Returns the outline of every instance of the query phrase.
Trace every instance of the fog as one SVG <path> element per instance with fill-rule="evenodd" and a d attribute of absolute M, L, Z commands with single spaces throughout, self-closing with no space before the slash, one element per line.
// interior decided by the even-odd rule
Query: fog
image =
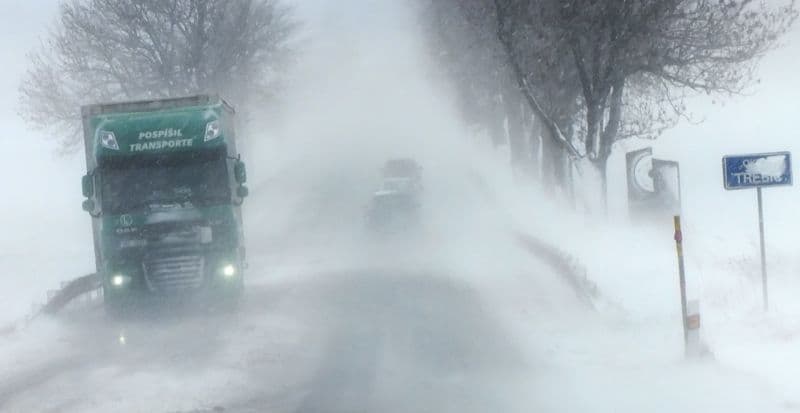
<path fill-rule="evenodd" d="M 568 411 L 572 412 L 697 411 L 793 411 L 800 405 L 794 371 L 800 360 L 796 272 L 797 219 L 792 206 L 800 197 L 793 186 L 764 190 L 772 307 L 766 314 L 761 308 L 755 191 L 724 191 L 719 162 L 727 154 L 795 149 L 793 116 L 800 108 L 794 96 L 800 84 L 790 69 L 800 50 L 800 32 L 796 28 L 762 63 L 758 82 L 744 95 L 713 104 L 710 97 L 693 98 L 689 106 L 704 122 L 683 122 L 656 141 L 626 142 L 623 149 L 652 145 L 656 157 L 680 161 L 689 298 L 701 301 L 703 357 L 684 356 L 676 262 L 670 222 L 649 229 L 631 225 L 626 215 L 624 151 L 611 157 L 609 217 L 576 211 L 537 186 L 513 178 L 506 149 L 496 148 L 461 121 L 452 91 L 430 58 L 415 6 L 390 0 L 362 1 L 296 0 L 293 7 L 303 28 L 295 40 L 299 49 L 280 103 L 257 114 L 243 132 L 243 158 L 248 164 L 250 195 L 242 206 L 249 264 L 244 304 L 235 315 L 166 315 L 153 320 L 120 322 L 106 317 L 99 302 L 80 303 L 62 314 L 28 319 L 59 284 L 95 270 L 89 218 L 81 209 L 80 177 L 86 172 L 82 153 L 57 154 L 55 141 L 30 127 L 17 116 L 18 86 L 27 66 L 26 55 L 43 39 L 58 10 L 56 0 L 4 4 L 0 43 L 5 59 L 0 84 L 1 168 L 6 191 L 0 206 L 0 262 L 8 280 L 0 298 L 0 411 L 399 411 Z M 412 156 L 423 166 L 424 188 L 420 228 L 397 237 L 374 237 L 363 220 L 385 160 Z M 521 237 L 533 237 L 543 248 L 519 242 Z"/>

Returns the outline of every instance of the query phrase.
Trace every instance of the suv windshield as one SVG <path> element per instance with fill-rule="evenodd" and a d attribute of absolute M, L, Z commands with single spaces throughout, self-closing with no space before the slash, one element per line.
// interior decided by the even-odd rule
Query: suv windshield
<path fill-rule="evenodd" d="M 101 177 L 103 209 L 112 215 L 135 211 L 154 205 L 172 204 L 211 205 L 224 203 L 230 201 L 230 194 L 228 189 L 226 160 L 220 153 L 212 155 L 172 156 L 152 156 L 127 160 L 116 160 L 103 166 Z"/>

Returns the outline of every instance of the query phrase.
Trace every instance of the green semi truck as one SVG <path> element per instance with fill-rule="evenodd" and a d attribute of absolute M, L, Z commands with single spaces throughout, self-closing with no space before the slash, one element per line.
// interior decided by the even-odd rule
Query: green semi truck
<path fill-rule="evenodd" d="M 91 215 L 97 273 L 101 280 L 106 311 L 117 315 L 152 301 L 167 302 L 184 301 L 184 297 L 199 297 L 213 307 L 237 302 L 242 291 L 245 260 L 241 206 L 247 194 L 245 165 L 237 151 L 233 108 L 219 97 L 203 95 L 183 98 L 82 106 L 82 115 L 87 172 L 82 181 L 83 209 Z"/>

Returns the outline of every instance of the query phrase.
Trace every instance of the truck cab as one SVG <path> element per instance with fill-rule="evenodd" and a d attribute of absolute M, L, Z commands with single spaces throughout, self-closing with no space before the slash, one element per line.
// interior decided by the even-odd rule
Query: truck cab
<path fill-rule="evenodd" d="M 236 147 L 233 108 L 219 97 L 203 95 L 185 98 L 86 106 L 82 108 L 87 168 L 82 184 L 85 200 L 82 207 L 91 215 L 97 272 L 101 277 L 107 311 L 117 314 L 152 300 L 172 301 L 184 297 L 206 297 L 209 304 L 236 301 L 242 291 L 245 259 L 241 206 L 247 194 L 245 165 Z"/>

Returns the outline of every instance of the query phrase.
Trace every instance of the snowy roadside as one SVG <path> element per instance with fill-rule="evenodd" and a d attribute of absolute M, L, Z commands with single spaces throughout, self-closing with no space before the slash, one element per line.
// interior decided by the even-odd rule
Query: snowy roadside
<path fill-rule="evenodd" d="M 796 409 L 800 404 L 800 385 L 795 378 L 795 366 L 800 365 L 800 323 L 800 309 L 792 291 L 799 291 L 800 285 L 792 274 L 790 262 L 773 261 L 770 290 L 772 304 L 769 312 L 763 311 L 757 257 L 748 253 L 739 245 L 721 244 L 717 238 L 713 247 L 706 245 L 695 235 L 687 250 L 688 299 L 698 299 L 701 305 L 701 339 L 713 354 L 708 360 L 683 362 L 676 257 L 668 226 L 661 230 L 621 231 L 595 226 L 583 239 L 569 241 L 573 252 L 588 268 L 589 279 L 598 285 L 600 294 L 607 305 L 601 315 L 625 326 L 619 329 L 630 335 L 631 347 L 623 351 L 630 356 L 651 352 L 666 371 L 655 369 L 650 373 L 665 380 L 672 372 L 677 382 L 665 388 L 686 387 L 687 394 L 690 388 L 709 388 L 706 392 L 696 393 L 698 403 L 714 411 L 778 411 Z M 713 405 L 701 404 L 705 401 L 714 401 Z M 687 407 L 693 406 L 687 396 Z M 636 370 L 642 366 L 629 365 Z M 696 405 L 691 410 L 700 410 Z"/>
<path fill-rule="evenodd" d="M 480 186 L 486 189 L 487 197 L 503 210 L 512 230 L 533 235 L 575 262 L 595 289 L 594 312 L 575 305 L 575 296 L 527 289 L 507 289 L 495 299 L 525 346 L 538 361 L 547 379 L 534 380 L 534 394 L 564 402 L 548 406 L 553 411 L 758 411 L 788 411 L 800 408 L 800 385 L 794 376 L 800 361 L 800 300 L 795 299 L 800 283 L 795 274 L 800 266 L 788 242 L 769 251 L 771 309 L 767 314 L 762 309 L 757 250 L 737 237 L 720 235 L 717 228 L 688 220 L 685 231 L 689 299 L 700 300 L 702 321 L 701 338 L 713 355 L 699 360 L 684 359 L 676 255 L 670 220 L 660 228 L 632 227 L 629 223 L 577 215 L 532 187 L 519 186 L 509 174 L 489 162 L 476 167 Z M 499 304 L 518 296 L 514 306 Z"/>

